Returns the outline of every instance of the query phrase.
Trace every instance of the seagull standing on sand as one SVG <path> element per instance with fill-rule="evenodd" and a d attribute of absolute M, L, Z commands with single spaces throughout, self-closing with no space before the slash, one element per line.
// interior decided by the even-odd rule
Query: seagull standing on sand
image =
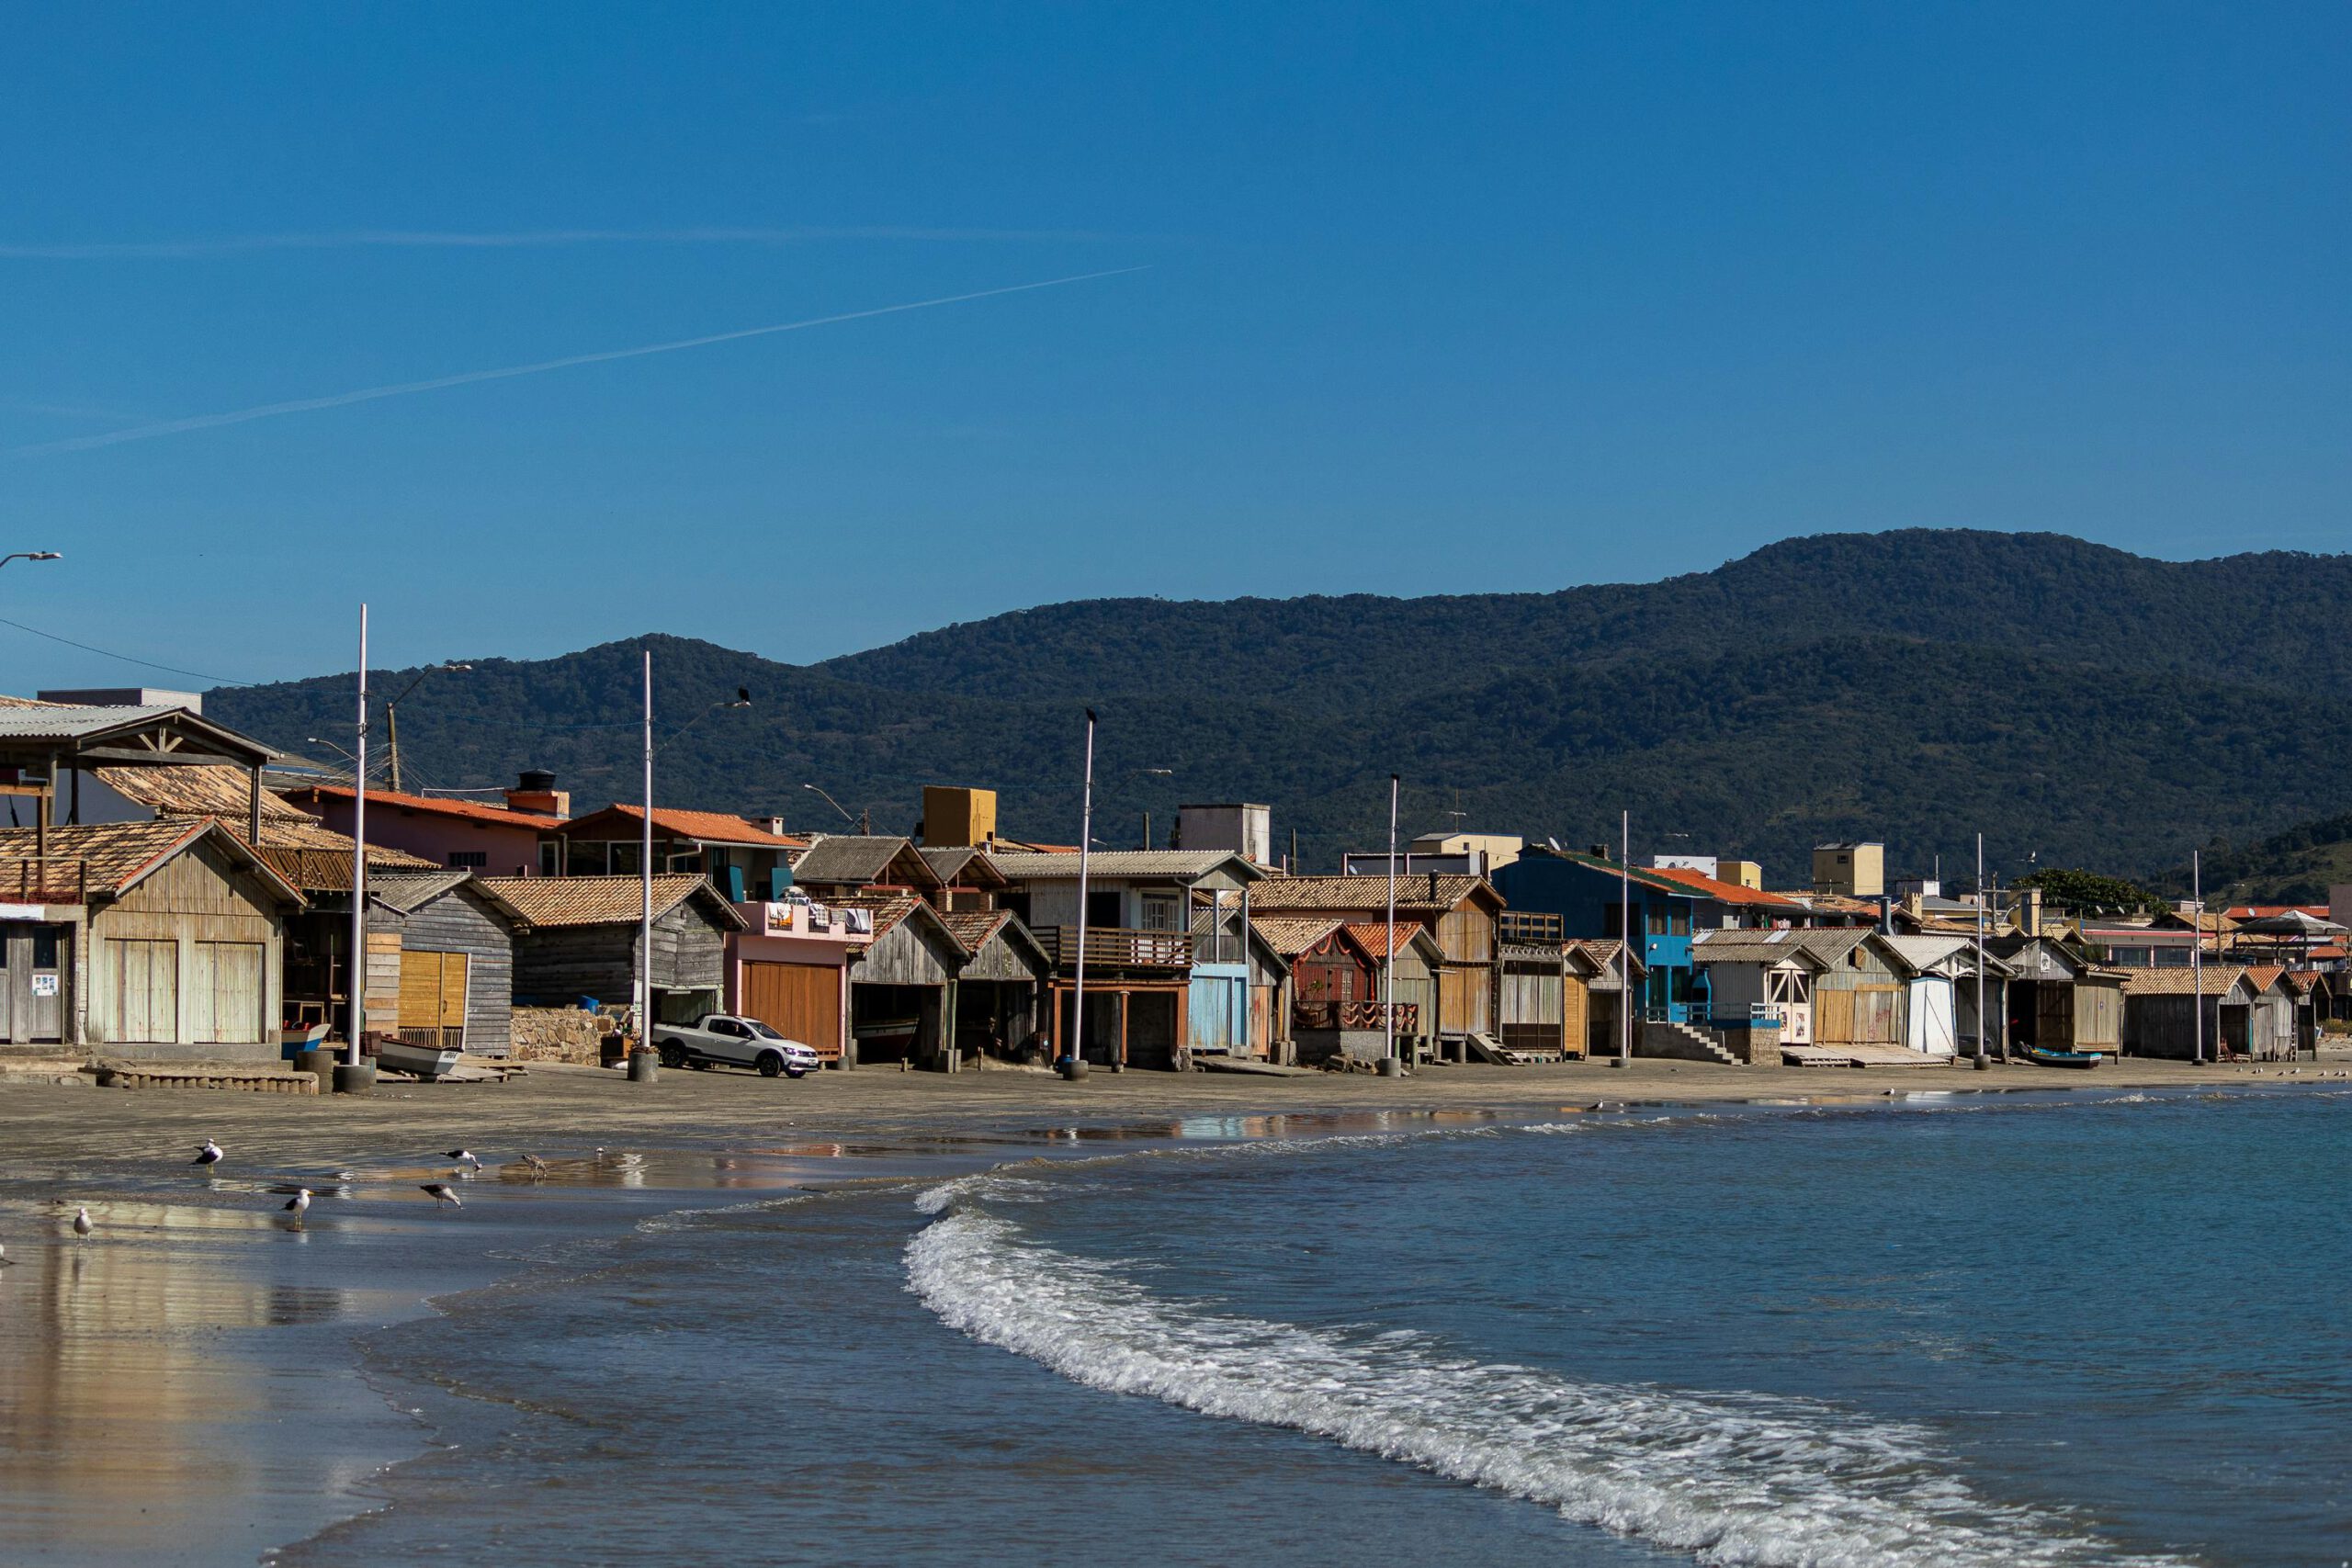
<path fill-rule="evenodd" d="M 420 1189 L 433 1197 L 437 1204 L 445 1202 L 453 1207 L 462 1207 L 462 1202 L 457 1191 L 446 1183 L 435 1182 L 423 1184 Z"/>
<path fill-rule="evenodd" d="M 5 1245 L 0 1245 L 0 1266 L 12 1266 L 14 1261 L 6 1258 Z"/>
<path fill-rule="evenodd" d="M 87 1209 L 85 1206 L 78 1208 L 72 1224 L 73 1229 L 77 1237 L 86 1239 L 93 1232 L 95 1228 Z"/>
<path fill-rule="evenodd" d="M 312 1190 L 307 1188 L 297 1188 L 293 1197 L 283 1206 L 284 1211 L 295 1216 L 294 1223 L 299 1229 L 313 1196 Z"/>
<path fill-rule="evenodd" d="M 446 1151 L 446 1156 L 461 1163 L 471 1170 L 478 1171 L 481 1166 L 481 1160 L 468 1149 L 461 1148 L 457 1150 Z"/>
<path fill-rule="evenodd" d="M 209 1167 L 217 1164 L 224 1157 L 224 1150 L 214 1141 L 209 1138 L 202 1145 L 196 1158 L 190 1162 L 193 1166 Z"/>

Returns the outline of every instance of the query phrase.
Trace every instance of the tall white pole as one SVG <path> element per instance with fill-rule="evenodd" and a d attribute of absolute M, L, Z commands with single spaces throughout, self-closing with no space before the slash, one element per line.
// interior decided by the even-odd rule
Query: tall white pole
<path fill-rule="evenodd" d="M 1382 999 L 1386 1032 L 1385 1055 L 1392 1060 L 1397 1057 L 1393 990 L 1398 806 L 1400 783 L 1398 774 L 1391 773 L 1391 807 L 1388 840 L 1385 952 L 1382 985 Z"/>
<path fill-rule="evenodd" d="M 1985 1011 L 1984 980 L 1985 962 L 1984 937 L 1986 910 L 1984 874 L 1983 836 L 1980 831 L 1976 837 L 1976 920 L 1975 945 L 1977 1023 L 1975 1057 L 1980 1066 L 1985 1062 L 1987 1021 Z"/>
<path fill-rule="evenodd" d="M 2201 897 L 2201 852 L 2192 850 L 2192 920 L 2194 940 L 2192 953 L 2194 996 L 2194 1047 L 2193 1065 L 2204 1065 L 2203 1046 L 2202 988 L 2203 906 Z M 2221 1044 L 2217 1039 L 2217 1058 Z"/>
<path fill-rule="evenodd" d="M 640 851 L 641 911 L 639 944 L 641 954 L 637 981 L 638 1048 L 643 1048 L 650 1037 L 652 930 L 653 753 L 651 662 L 650 646 L 643 654 L 643 829 Z"/>
<path fill-rule="evenodd" d="M 365 840 L 368 732 L 367 690 L 368 657 L 368 605 L 360 605 L 354 791 L 355 800 L 350 949 L 347 981 L 349 993 L 346 1063 L 355 1066 L 360 1063 L 360 1043 L 364 1024 L 366 862 Z"/>
<path fill-rule="evenodd" d="M 1621 936 L 1623 940 L 1623 963 L 1621 1021 L 1621 1046 L 1618 1061 L 1620 1067 L 1629 1065 L 1632 1030 L 1633 983 L 1631 959 L 1634 945 L 1630 913 L 1630 812 L 1627 808 L 1621 816 Z"/>
<path fill-rule="evenodd" d="M 1082 1049 L 1084 1021 L 1083 1009 L 1091 850 L 1091 780 L 1096 722 L 1094 710 L 1087 708 L 1082 792 L 1081 841 L 1080 851 L 1078 945 L 1073 1007 L 1073 1025 L 1069 1061 L 1083 1061 Z"/>

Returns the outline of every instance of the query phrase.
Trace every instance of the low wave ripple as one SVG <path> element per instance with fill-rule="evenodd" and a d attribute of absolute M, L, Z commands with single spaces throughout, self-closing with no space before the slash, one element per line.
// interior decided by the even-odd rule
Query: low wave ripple
<path fill-rule="evenodd" d="M 1702 1563 L 1840 1568 L 1868 1564 L 2156 1564 L 2178 1560 L 2125 1553 L 2049 1509 L 1996 1504 L 1975 1495 L 1922 1427 L 1856 1416 L 1821 1403 L 1745 1394 L 1691 1395 L 1643 1385 L 1576 1382 L 1540 1370 L 1465 1359 L 1420 1335 L 1396 1332 L 1356 1338 L 1294 1325 L 1189 1308 L 1152 1296 L 1106 1265 L 1027 1240 L 1014 1224 L 982 1208 L 997 1179 L 966 1178 L 923 1193 L 917 1207 L 937 1217 L 907 1246 L 908 1287 L 947 1325 L 1100 1390 L 1153 1397 L 1195 1412 L 1296 1429 L 1445 1476 L 1556 1507 L 1566 1518 L 1693 1553 Z"/>

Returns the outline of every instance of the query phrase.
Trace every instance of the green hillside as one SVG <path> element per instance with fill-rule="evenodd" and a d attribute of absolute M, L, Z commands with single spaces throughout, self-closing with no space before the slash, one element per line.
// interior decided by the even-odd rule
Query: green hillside
<path fill-rule="evenodd" d="M 1959 867 L 1982 829 L 2000 865 L 2083 864 L 2139 875 L 2179 864 L 2191 843 L 2251 840 L 2352 806 L 2352 784 L 2328 763 L 2352 743 L 2351 658 L 2311 607 L 2352 597 L 2352 558 L 2272 554 L 2188 564 L 2154 561 L 2056 536 L 1909 532 L 1790 540 L 1706 574 L 1544 594 L 1222 602 L 1093 601 L 1017 612 L 804 668 L 682 638 L 652 637 L 661 732 L 695 721 L 659 757 L 659 795 L 676 803 L 782 815 L 797 827 L 839 824 L 806 781 L 895 829 L 911 828 L 923 782 L 982 783 L 1001 790 L 1008 831 L 1074 840 L 1080 706 L 1101 711 L 1096 837 L 1114 846 L 1139 842 L 1147 811 L 1161 839 L 1180 800 L 1266 800 L 1314 866 L 1385 835 L 1386 774 L 1404 773 L 1408 831 L 1464 824 L 1581 843 L 1612 837 L 1621 807 L 1635 811 L 1637 850 L 1688 850 L 1761 859 L 1773 880 L 1801 881 L 1810 844 L 1830 836 L 1884 838 L 1893 868 Z M 635 640 L 540 661 L 480 660 L 472 673 L 436 675 L 400 716 L 409 781 L 452 787 L 505 783 L 523 766 L 553 768 L 584 807 L 636 793 L 638 652 Z M 284 746 L 348 728 L 349 675 L 211 694 L 208 711 Z M 741 685 L 756 694 L 750 711 L 713 710 Z"/>

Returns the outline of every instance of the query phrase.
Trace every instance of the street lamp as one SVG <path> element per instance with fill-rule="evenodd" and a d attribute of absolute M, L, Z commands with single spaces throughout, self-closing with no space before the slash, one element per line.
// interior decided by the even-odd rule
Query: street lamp
<path fill-rule="evenodd" d="M 813 783 L 806 783 L 803 786 L 805 790 L 816 793 L 840 814 L 845 821 L 858 827 L 862 834 L 871 835 L 870 807 L 862 808 L 862 816 L 854 816 L 827 792 Z"/>
<path fill-rule="evenodd" d="M 390 761 L 390 787 L 395 794 L 402 789 L 396 721 L 396 706 L 432 673 L 443 671 L 470 671 L 473 666 L 460 662 L 446 662 L 426 667 L 397 695 L 385 704 L 387 736 Z"/>
<path fill-rule="evenodd" d="M 657 743 L 657 750 L 665 749 L 710 713 L 718 711 L 746 709 L 753 705 L 749 688 L 739 686 L 737 696 L 733 701 L 723 701 L 710 705 Z"/>

